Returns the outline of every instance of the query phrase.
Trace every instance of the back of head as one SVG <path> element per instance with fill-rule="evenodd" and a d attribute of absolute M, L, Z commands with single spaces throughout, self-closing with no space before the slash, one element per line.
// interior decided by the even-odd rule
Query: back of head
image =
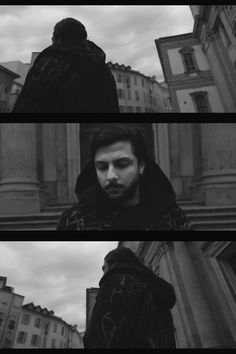
<path fill-rule="evenodd" d="M 87 39 L 87 32 L 84 25 L 79 21 L 73 18 L 65 18 L 56 24 L 54 28 L 53 37 L 55 42 L 60 42 L 72 44 L 74 43 L 78 43 Z"/>
<path fill-rule="evenodd" d="M 143 137 L 141 133 L 137 128 L 129 126 L 126 124 L 117 124 L 111 123 L 104 127 L 99 130 L 94 137 L 92 142 L 91 149 L 92 161 L 93 161 L 97 150 L 102 147 L 108 146 L 121 141 L 126 143 L 127 141 L 131 143 L 134 155 L 137 157 L 138 161 L 146 161 L 147 157 L 147 152 L 145 142 Z"/>
<path fill-rule="evenodd" d="M 141 265 L 141 263 L 139 259 L 129 248 L 125 247 L 120 247 L 111 251 L 106 255 L 105 259 L 107 263 L 111 266 L 120 266 L 129 264 L 136 265 Z"/>

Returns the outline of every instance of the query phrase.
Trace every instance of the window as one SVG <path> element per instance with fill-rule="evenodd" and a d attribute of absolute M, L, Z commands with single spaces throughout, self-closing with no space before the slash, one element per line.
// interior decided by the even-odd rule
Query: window
<path fill-rule="evenodd" d="M 144 97 L 144 101 L 146 104 L 146 96 L 145 92 L 143 93 Z"/>
<path fill-rule="evenodd" d="M 64 327 L 62 325 L 61 331 L 61 335 L 64 335 Z"/>
<path fill-rule="evenodd" d="M 126 76 L 125 80 L 126 84 L 127 89 L 128 88 L 131 88 L 131 80 L 129 76 Z"/>
<path fill-rule="evenodd" d="M 133 107 L 131 106 L 127 106 L 127 112 L 133 112 Z"/>
<path fill-rule="evenodd" d="M 183 62 L 186 74 L 187 73 L 189 73 L 197 71 L 198 67 L 197 68 L 197 63 L 195 59 L 194 53 L 194 49 L 191 47 L 183 47 L 179 52 L 182 57 Z"/>
<path fill-rule="evenodd" d="M 128 88 L 127 93 L 128 100 L 131 100 L 132 99 L 131 94 L 131 90 L 129 89 Z"/>
<path fill-rule="evenodd" d="M 117 82 L 121 83 L 122 81 L 122 75 L 121 74 L 117 74 L 116 76 L 117 78 Z"/>
<path fill-rule="evenodd" d="M 142 77 L 141 83 L 142 81 L 142 87 L 144 88 L 145 87 L 144 83 L 144 79 Z"/>
<path fill-rule="evenodd" d="M 195 71 L 195 66 L 193 61 L 192 54 L 190 53 L 185 53 L 187 54 L 183 54 L 184 59 L 187 71 L 187 72 L 191 72 Z"/>
<path fill-rule="evenodd" d="M 41 323 L 41 319 L 37 317 L 35 320 L 34 326 L 38 328 L 40 328 Z"/>
<path fill-rule="evenodd" d="M 125 112 L 124 106 L 120 105 L 119 107 L 119 111 L 122 113 Z"/>
<path fill-rule="evenodd" d="M 45 348 L 46 348 L 47 342 L 47 337 L 45 336 L 44 335 L 43 340 L 42 347 Z"/>
<path fill-rule="evenodd" d="M 120 89 L 118 89 L 118 98 L 123 99 L 124 99 L 124 90 Z"/>
<path fill-rule="evenodd" d="M 54 323 L 53 332 L 56 333 L 57 331 L 57 323 Z"/>
<path fill-rule="evenodd" d="M 208 100 L 208 93 L 206 92 L 195 92 L 190 94 L 192 97 L 197 114 L 198 113 L 204 113 L 211 112 L 210 107 Z"/>
<path fill-rule="evenodd" d="M 15 321 L 14 320 L 10 320 L 8 324 L 8 329 L 13 330 L 15 327 Z"/>
<path fill-rule="evenodd" d="M 137 77 L 134 77 L 134 85 L 138 86 L 137 85 Z"/>
<path fill-rule="evenodd" d="M 26 314 L 23 314 L 23 315 L 21 323 L 25 325 L 28 325 L 30 322 L 30 315 Z"/>
<path fill-rule="evenodd" d="M 156 100 L 154 96 L 153 98 L 153 103 L 155 107 L 156 105 Z"/>
<path fill-rule="evenodd" d="M 52 341 L 51 348 L 56 348 L 55 338 L 53 338 Z"/>
<path fill-rule="evenodd" d="M 33 346 L 37 346 L 35 347 L 39 346 L 39 335 L 33 334 L 31 340 L 31 345 Z"/>
<path fill-rule="evenodd" d="M 60 346 L 60 348 L 63 348 L 63 341 L 61 341 Z"/>
<path fill-rule="evenodd" d="M 27 338 L 27 334 L 28 333 L 22 331 L 18 332 L 17 341 L 17 343 L 21 344 L 25 344 L 26 338 Z"/>
<path fill-rule="evenodd" d="M 139 106 L 136 107 L 136 112 L 139 113 L 143 112 L 142 111 L 141 107 Z"/>
<path fill-rule="evenodd" d="M 46 336 L 49 332 L 50 324 L 51 323 L 47 322 L 46 321 L 44 329 L 44 333 Z"/>
<path fill-rule="evenodd" d="M 136 101 L 139 101 L 140 97 L 139 99 L 139 92 L 137 91 L 135 91 L 135 95 Z"/>

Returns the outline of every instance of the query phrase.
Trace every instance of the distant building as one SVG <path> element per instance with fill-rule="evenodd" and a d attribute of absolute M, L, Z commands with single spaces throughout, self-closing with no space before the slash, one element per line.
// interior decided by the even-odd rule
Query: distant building
<path fill-rule="evenodd" d="M 24 297 L 15 293 L 14 292 L 14 288 L 6 285 L 7 279 L 8 278 L 0 276 L 0 349 L 7 348 L 12 348 L 15 338 L 19 320 L 21 313 L 21 307 L 23 303 Z"/>
<path fill-rule="evenodd" d="M 16 337 L 15 336 L 14 348 L 25 348 L 29 349 L 42 348 L 83 348 L 83 344 L 82 337 L 75 326 L 70 325 L 61 318 L 55 316 L 53 311 L 50 311 L 46 308 L 41 308 L 41 306 L 36 306 L 32 303 L 23 305 Z"/>
<path fill-rule="evenodd" d="M 4 62 L 0 63 L 2 65 L 9 70 L 10 70 L 14 72 L 19 75 L 19 77 L 15 79 L 13 84 L 8 102 L 7 111 L 11 112 L 20 93 L 24 84 L 26 76 L 27 76 L 30 64 L 26 64 L 21 62 L 22 61 L 7 61 L 9 62 Z"/>
<path fill-rule="evenodd" d="M 119 102 L 120 112 L 123 113 L 141 113 L 170 112 L 170 102 L 167 103 L 167 100 L 168 90 L 166 86 L 163 86 L 157 81 L 155 76 L 151 77 L 146 76 L 138 71 L 132 70 L 131 66 L 120 65 L 117 63 L 110 62 L 107 64 L 110 69 L 115 79 L 116 83 Z"/>
<path fill-rule="evenodd" d="M 0 66 L 0 113 L 9 112 L 8 105 L 14 80 L 20 77 L 19 75 L 12 71 L 6 68 L 5 66 L 1 65 Z"/>
<path fill-rule="evenodd" d="M 99 290 L 99 288 L 88 288 L 90 289 L 86 289 L 86 328 L 87 328 L 89 321 L 91 317 L 94 306 L 96 302 L 96 298 Z"/>
<path fill-rule="evenodd" d="M 118 246 L 130 247 L 140 259 L 158 275 L 171 283 L 175 289 L 177 300 L 176 304 L 172 310 L 176 337 L 177 348 L 186 349 L 197 349 L 236 348 L 236 272 L 236 242 L 231 241 L 125 241 L 120 241 Z"/>
<path fill-rule="evenodd" d="M 221 6 L 215 5 L 201 5 L 197 6 L 190 6 L 194 17 L 194 28 L 192 33 L 188 33 L 172 36 L 160 38 L 155 41 L 163 70 L 165 79 L 169 88 L 174 112 L 196 112 L 200 113 L 215 112 L 236 112 L 236 40 L 235 36 L 236 30 L 236 5 L 230 5 Z"/>

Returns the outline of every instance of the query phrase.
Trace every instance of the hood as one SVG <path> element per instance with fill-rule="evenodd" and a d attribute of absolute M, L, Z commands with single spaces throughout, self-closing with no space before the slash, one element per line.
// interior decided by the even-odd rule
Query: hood
<path fill-rule="evenodd" d="M 168 179 L 157 164 L 152 159 L 147 159 L 145 169 L 140 181 L 140 190 L 141 204 L 146 212 L 151 216 L 162 215 L 167 212 L 176 205 L 176 196 L 171 184 Z M 98 185 L 95 167 L 93 162 L 89 162 L 77 179 L 75 190 L 78 200 L 98 210 L 105 209 L 111 209 L 110 202 L 108 198 Z"/>
<path fill-rule="evenodd" d="M 75 64 L 76 66 L 81 65 L 85 65 L 85 66 L 89 64 L 89 67 L 91 67 L 91 64 L 97 65 L 98 64 L 105 64 L 106 56 L 103 50 L 90 40 L 86 40 L 75 45 L 68 45 L 64 43 L 60 44 L 54 44 L 48 47 L 42 51 L 36 59 L 36 61 L 44 57 L 51 57 L 55 56 L 57 58 L 62 58 L 66 61 Z"/>
<path fill-rule="evenodd" d="M 137 278 L 146 284 L 149 289 L 153 294 L 158 304 L 159 305 L 164 307 L 169 310 L 173 308 L 176 302 L 176 298 L 174 289 L 172 285 L 163 279 L 157 276 L 148 268 L 146 266 L 129 264 L 130 265 L 124 265 L 118 266 L 112 269 L 105 274 L 101 279 L 99 283 L 100 287 L 107 282 L 115 274 L 125 274 L 133 276 Z"/>

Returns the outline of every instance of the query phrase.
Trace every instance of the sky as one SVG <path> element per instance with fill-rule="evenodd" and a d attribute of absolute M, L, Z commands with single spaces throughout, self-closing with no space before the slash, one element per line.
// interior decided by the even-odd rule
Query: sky
<path fill-rule="evenodd" d="M 0 276 L 7 277 L 7 285 L 14 288 L 14 292 L 25 297 L 23 304 L 33 303 L 54 312 L 56 316 L 61 317 L 68 323 L 73 325 L 77 323 L 79 332 L 85 330 L 86 314 L 86 288 L 97 287 L 100 280 L 103 274 L 102 267 L 104 258 L 109 251 L 117 247 L 119 241 L 95 241 L 85 242 L 80 241 L 74 242 L 58 242 L 54 241 L 50 242 L 42 241 L 38 242 L 22 241 L 0 241 Z"/>
<path fill-rule="evenodd" d="M 40 52 L 51 44 L 51 39 L 54 26 L 57 22 L 67 17 L 73 17 L 80 21 L 85 25 L 88 35 L 88 39 L 94 42 L 104 50 L 106 54 L 106 61 L 131 66 L 133 70 L 139 71 L 147 76 L 151 76 L 155 75 L 159 81 L 163 81 L 163 75 L 154 40 L 158 38 L 191 32 L 193 31 L 193 18 L 189 6 L 183 5 L 119 5 L 73 5 L 69 6 L 59 5 L 53 5 L 49 6 L 37 5 L 26 6 L 20 5 L 12 5 L 8 6 L 0 5 L 0 62 L 19 60 L 25 63 L 30 62 L 32 52 Z"/>

